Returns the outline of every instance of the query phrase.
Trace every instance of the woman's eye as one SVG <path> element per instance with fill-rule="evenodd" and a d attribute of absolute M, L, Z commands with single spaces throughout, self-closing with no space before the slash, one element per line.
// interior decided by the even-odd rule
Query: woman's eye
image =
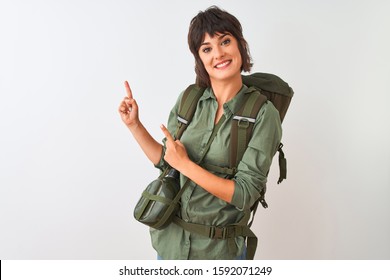
<path fill-rule="evenodd" d="M 222 44 L 222 45 L 226 45 L 230 43 L 232 41 L 229 39 L 227 39 L 223 41 Z"/>
<path fill-rule="evenodd" d="M 202 52 L 206 53 L 210 52 L 211 48 L 208 47 L 203 49 L 202 48 Z"/>

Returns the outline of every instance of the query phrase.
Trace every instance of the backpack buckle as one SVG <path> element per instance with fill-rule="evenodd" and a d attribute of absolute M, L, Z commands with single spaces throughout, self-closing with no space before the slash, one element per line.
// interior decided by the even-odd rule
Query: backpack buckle
<path fill-rule="evenodd" d="M 222 228 L 217 227 L 213 226 L 211 228 L 210 226 L 209 237 L 209 238 L 214 239 L 226 239 L 227 235 L 227 229 L 226 227 Z"/>
<path fill-rule="evenodd" d="M 238 123 L 238 127 L 242 128 L 246 128 L 244 129 L 248 128 L 250 123 L 248 119 L 243 118 L 239 120 Z"/>

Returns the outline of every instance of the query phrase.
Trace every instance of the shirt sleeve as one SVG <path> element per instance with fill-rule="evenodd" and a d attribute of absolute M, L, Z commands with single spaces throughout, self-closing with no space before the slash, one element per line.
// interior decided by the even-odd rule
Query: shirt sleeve
<path fill-rule="evenodd" d="M 167 128 L 171 135 L 174 135 L 176 131 L 178 121 L 177 119 L 179 107 L 184 91 L 179 95 L 179 96 L 175 104 L 171 110 L 168 119 Z M 166 139 L 165 136 L 162 140 L 163 147 L 161 155 L 160 160 L 155 166 L 154 164 L 155 167 L 161 170 L 163 170 L 169 165 L 165 162 L 164 158 L 166 149 Z"/>
<path fill-rule="evenodd" d="M 233 180 L 235 181 L 235 189 L 231 203 L 240 210 L 249 209 L 260 196 L 260 191 L 266 187 L 267 177 L 273 158 L 281 141 L 282 133 L 281 123 L 279 113 L 271 102 L 266 102 L 259 111 L 253 130 L 251 139 L 241 161 L 240 162 L 237 168 L 237 172 Z"/>

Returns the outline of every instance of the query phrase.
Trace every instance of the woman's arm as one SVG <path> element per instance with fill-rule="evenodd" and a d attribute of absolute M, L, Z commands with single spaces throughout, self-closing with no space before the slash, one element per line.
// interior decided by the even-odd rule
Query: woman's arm
<path fill-rule="evenodd" d="M 204 169 L 195 163 L 191 161 L 184 165 L 180 172 L 184 175 L 189 178 L 210 193 L 219 198 L 231 204 L 235 188 L 235 182 L 232 180 L 219 177 Z"/>
<path fill-rule="evenodd" d="M 120 104 L 118 111 L 119 111 L 122 120 L 128 128 L 139 145 L 145 154 L 152 163 L 156 165 L 160 160 L 162 152 L 162 145 L 155 140 L 146 129 L 143 125 L 139 119 L 138 110 L 138 106 L 136 102 L 133 97 L 132 92 L 129 85 L 127 81 L 125 81 L 125 86 L 127 95 Z"/>
<path fill-rule="evenodd" d="M 234 188 L 235 182 L 232 180 L 219 177 L 204 169 L 189 159 L 188 155 L 184 146 L 179 140 L 174 140 L 169 132 L 164 125 L 161 125 L 161 129 L 166 137 L 166 149 L 164 159 L 171 166 L 200 186 L 213 195 L 229 203 L 231 202 L 234 192 Z"/>

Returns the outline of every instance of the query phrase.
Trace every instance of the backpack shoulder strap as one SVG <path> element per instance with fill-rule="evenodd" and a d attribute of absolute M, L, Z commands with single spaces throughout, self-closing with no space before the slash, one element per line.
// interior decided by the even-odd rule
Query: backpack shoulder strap
<path fill-rule="evenodd" d="M 244 99 L 243 104 L 237 112 L 233 118 L 231 129 L 230 158 L 230 166 L 233 168 L 237 168 L 238 165 L 243 156 L 251 138 L 254 124 L 256 120 L 257 115 L 263 105 L 263 104 L 267 102 L 267 97 L 254 88 L 249 88 Z M 251 210 L 254 210 L 252 217 L 253 218 L 257 208 L 258 202 L 260 202 L 264 208 L 267 208 L 268 206 L 265 200 L 265 189 L 263 189 L 260 194 L 260 198 L 255 203 Z M 253 220 L 249 223 L 252 224 Z"/>
<path fill-rule="evenodd" d="M 196 110 L 197 104 L 200 98 L 205 90 L 205 88 L 201 88 L 195 85 L 191 85 L 184 91 L 179 108 L 178 115 L 178 122 L 177 129 L 175 133 L 175 139 L 180 139 L 184 131 L 187 127 L 191 121 Z"/>
<path fill-rule="evenodd" d="M 237 167 L 247 147 L 251 137 L 254 124 L 258 113 L 263 104 L 267 102 L 267 98 L 258 91 L 254 89 L 250 88 L 246 94 L 244 98 L 243 103 L 239 110 L 235 114 L 233 118 L 231 129 L 230 158 L 230 167 Z"/>

